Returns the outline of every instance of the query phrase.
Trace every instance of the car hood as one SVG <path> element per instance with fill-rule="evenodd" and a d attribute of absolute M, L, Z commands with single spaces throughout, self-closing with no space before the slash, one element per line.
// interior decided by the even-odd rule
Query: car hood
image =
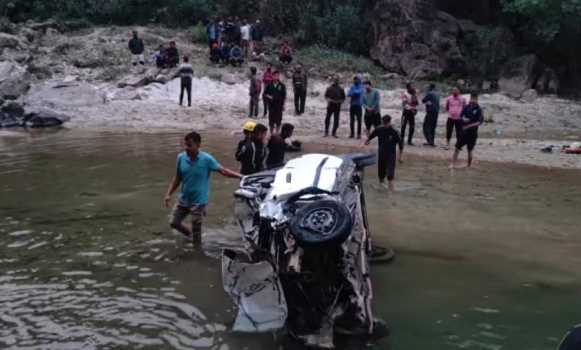
<path fill-rule="evenodd" d="M 343 158 L 322 154 L 309 154 L 288 161 L 285 166 L 277 171 L 272 185 L 272 189 L 268 195 L 267 200 L 275 200 L 311 187 L 315 187 L 329 192 L 333 191 L 336 182 L 338 170 L 344 162 Z"/>

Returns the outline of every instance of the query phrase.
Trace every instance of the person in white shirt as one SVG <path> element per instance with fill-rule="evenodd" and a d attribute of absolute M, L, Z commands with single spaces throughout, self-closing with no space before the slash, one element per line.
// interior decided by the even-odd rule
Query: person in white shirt
<path fill-rule="evenodd" d="M 251 26 L 246 19 L 244 21 L 243 19 L 243 24 L 240 28 L 241 34 L 241 43 L 244 53 L 246 59 L 248 56 L 249 49 L 251 36 Z"/>

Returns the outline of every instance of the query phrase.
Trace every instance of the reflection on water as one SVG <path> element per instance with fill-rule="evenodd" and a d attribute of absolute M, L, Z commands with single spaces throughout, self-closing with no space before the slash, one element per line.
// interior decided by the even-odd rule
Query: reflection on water
<path fill-rule="evenodd" d="M 180 134 L 93 133 L 63 130 L 57 133 L 0 133 L 0 349 L 278 349 L 281 341 L 270 335 L 235 335 L 227 331 L 235 311 L 221 288 L 218 257 L 221 247 L 239 244 L 239 237 L 230 212 L 235 181 L 213 178 L 212 201 L 204 227 L 204 254 L 181 248 L 167 226 L 168 211 L 162 208 L 162 195 L 173 172 Z M 375 240 L 382 244 L 395 246 L 399 253 L 395 264 L 374 266 L 376 314 L 390 323 L 393 337 L 370 348 L 385 349 L 390 342 L 392 349 L 553 349 L 567 326 L 581 321 L 579 235 L 581 186 L 573 173 L 532 172 L 516 168 L 500 171 L 489 165 L 476 172 L 450 174 L 443 165 L 410 160 L 398 171 L 400 192 L 390 196 L 374 184 L 374 171 L 367 178 L 369 213 Z M 208 134 L 204 142 L 217 158 L 232 167 L 234 141 Z M 316 151 L 339 152 L 338 148 L 312 147 Z M 360 348 L 341 340 L 343 349 Z"/>

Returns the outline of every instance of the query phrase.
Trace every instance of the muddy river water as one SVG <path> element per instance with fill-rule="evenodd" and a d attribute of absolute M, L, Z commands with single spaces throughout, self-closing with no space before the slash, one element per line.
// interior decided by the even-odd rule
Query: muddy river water
<path fill-rule="evenodd" d="M 63 131 L 45 133 L 22 133 L 4 132 L 0 134 L 0 349 L 282 349 L 279 340 L 271 334 L 247 336 L 229 333 L 228 326 L 234 315 L 233 305 L 222 290 L 219 261 L 215 259 L 221 245 L 236 244 L 238 233 L 232 220 L 232 194 L 237 182 L 213 176 L 212 200 L 204 231 L 205 254 L 190 252 L 180 254 L 167 223 L 168 211 L 162 208 L 162 196 L 173 173 L 181 134 L 152 134 Z M 481 163 L 478 169 L 450 172 L 443 162 L 410 157 L 398 172 L 398 192 L 390 195 L 376 185 L 374 168 L 368 173 L 366 186 L 372 232 L 378 243 L 394 247 L 399 254 L 393 264 L 373 266 L 376 315 L 390 323 L 392 335 L 370 348 L 403 350 L 416 349 L 554 350 L 567 328 L 581 321 L 581 173 Z M 235 167 L 232 157 L 235 138 L 206 134 L 205 146 L 225 165 Z M 309 146 L 308 151 L 340 153 L 348 150 L 326 146 Z"/>

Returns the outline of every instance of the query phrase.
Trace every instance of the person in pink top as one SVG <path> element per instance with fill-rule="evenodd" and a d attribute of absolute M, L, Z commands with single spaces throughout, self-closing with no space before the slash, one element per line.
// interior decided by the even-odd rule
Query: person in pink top
<path fill-rule="evenodd" d="M 460 91 L 456 86 L 452 91 L 452 95 L 449 96 L 446 101 L 446 110 L 449 115 L 446 126 L 446 138 L 447 144 L 446 148 L 449 149 L 450 142 L 454 128 L 456 133 L 456 139 L 458 140 L 462 131 L 462 121 L 460 116 L 466 104 L 465 98 L 461 96 Z"/>
<path fill-rule="evenodd" d="M 264 73 L 263 74 L 262 80 L 264 89 L 263 90 L 263 97 L 264 113 L 263 118 L 266 118 L 267 115 L 269 110 L 269 101 L 268 99 L 264 97 L 264 92 L 268 86 L 272 83 L 274 79 L 272 67 L 272 64 L 268 64 L 266 69 Z"/>

